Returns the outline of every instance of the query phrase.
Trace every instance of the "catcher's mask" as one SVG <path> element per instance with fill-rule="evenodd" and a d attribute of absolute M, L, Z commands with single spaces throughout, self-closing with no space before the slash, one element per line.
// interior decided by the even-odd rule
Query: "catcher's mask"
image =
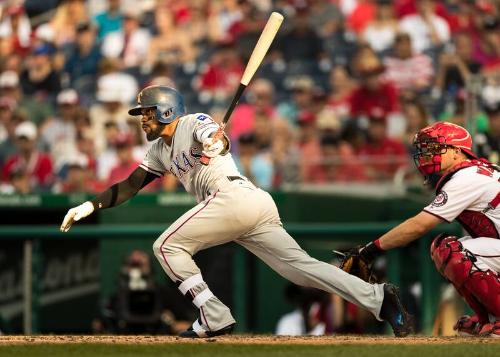
<path fill-rule="evenodd" d="M 427 183 L 432 181 L 433 176 L 439 175 L 441 172 L 442 155 L 446 153 L 448 148 L 453 147 L 458 148 L 467 156 L 471 158 L 477 158 L 472 151 L 472 138 L 468 131 L 462 127 L 448 122 L 438 122 L 421 130 L 415 135 L 413 143 L 415 148 L 415 152 L 413 156 L 415 164 L 419 171 L 424 177 Z"/>
<path fill-rule="evenodd" d="M 130 109 L 128 113 L 133 116 L 140 115 L 142 109 L 151 108 L 155 108 L 155 117 L 160 123 L 167 124 L 171 123 L 177 118 L 186 114 L 186 109 L 184 103 L 183 98 L 179 92 L 173 88 L 167 86 L 156 85 L 152 86 L 145 87 L 138 95 L 137 98 L 138 105 L 134 108 Z"/>

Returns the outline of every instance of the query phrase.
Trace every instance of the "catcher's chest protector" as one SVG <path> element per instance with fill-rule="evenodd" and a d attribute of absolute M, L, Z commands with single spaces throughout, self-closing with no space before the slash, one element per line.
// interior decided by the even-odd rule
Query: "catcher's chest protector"
<path fill-rule="evenodd" d="M 460 242 L 453 236 L 444 237 L 441 235 L 434 239 L 431 245 L 431 256 L 439 272 L 464 294 L 471 295 L 478 301 L 486 311 L 500 319 L 500 278 L 497 273 L 490 270 L 476 270 L 472 271 L 475 259 L 471 253 L 466 254 Z"/>

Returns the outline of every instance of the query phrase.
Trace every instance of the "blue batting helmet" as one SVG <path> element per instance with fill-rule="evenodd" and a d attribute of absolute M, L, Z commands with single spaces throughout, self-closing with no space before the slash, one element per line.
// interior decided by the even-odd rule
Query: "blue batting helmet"
<path fill-rule="evenodd" d="M 148 108 L 156 108 L 156 119 L 160 122 L 166 124 L 170 123 L 177 118 L 186 114 L 186 110 L 182 96 L 178 91 L 168 86 L 155 85 L 153 86 L 149 86 L 145 88 L 138 94 L 137 99 L 138 105 L 128 111 L 129 114 L 135 116 L 141 114 L 141 109 Z"/>

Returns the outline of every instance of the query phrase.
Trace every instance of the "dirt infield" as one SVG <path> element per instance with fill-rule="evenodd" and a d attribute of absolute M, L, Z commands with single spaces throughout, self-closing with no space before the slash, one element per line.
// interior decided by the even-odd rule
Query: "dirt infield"
<path fill-rule="evenodd" d="M 404 338 L 400 338 L 377 336 L 326 336 L 317 337 L 313 336 L 301 337 L 276 336 L 260 335 L 237 335 L 205 339 L 183 339 L 172 336 L 93 336 L 65 335 L 39 335 L 37 336 L 0 336 L 0 345 L 60 344 L 72 343 L 79 344 L 139 344 L 143 345 L 152 344 L 168 344 L 191 343 L 201 344 L 205 343 L 236 344 L 244 345 L 248 344 L 269 345 L 339 345 L 344 344 L 357 345 L 375 344 L 380 345 L 384 344 L 395 345 L 405 344 L 418 345 L 468 344 L 496 344 L 500 347 L 500 339 L 486 338 L 442 337 L 433 337 L 415 336 Z"/>

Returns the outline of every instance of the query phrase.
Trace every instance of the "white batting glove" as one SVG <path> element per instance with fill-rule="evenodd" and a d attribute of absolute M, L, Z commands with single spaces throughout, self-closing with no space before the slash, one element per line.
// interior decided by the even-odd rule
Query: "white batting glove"
<path fill-rule="evenodd" d="M 60 230 L 62 232 L 68 232 L 74 222 L 78 221 L 83 218 L 88 216 L 94 211 L 94 207 L 91 201 L 87 201 L 82 204 L 76 207 L 69 209 L 63 220 Z"/>
<path fill-rule="evenodd" d="M 224 149 L 224 145 L 223 141 L 219 139 L 213 140 L 213 138 L 208 138 L 203 141 L 203 148 L 204 150 L 202 152 L 206 157 L 213 158 L 221 154 L 221 153 Z"/>

